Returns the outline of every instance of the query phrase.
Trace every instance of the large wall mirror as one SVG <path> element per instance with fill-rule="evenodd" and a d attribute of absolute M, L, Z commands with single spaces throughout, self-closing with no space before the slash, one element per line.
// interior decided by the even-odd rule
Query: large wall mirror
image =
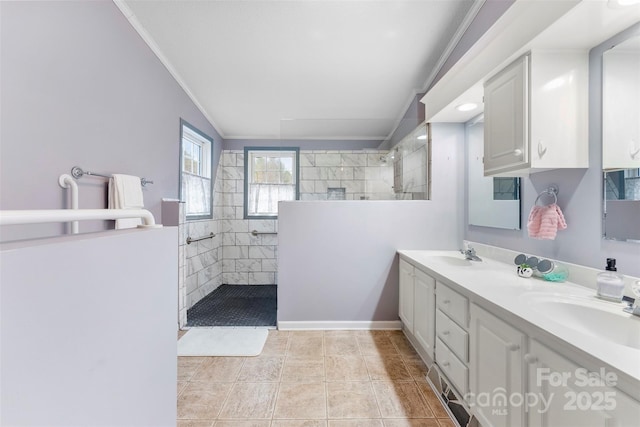
<path fill-rule="evenodd" d="M 604 179 L 603 204 L 603 234 L 606 239 L 640 242 L 640 34 L 637 33 L 603 53 L 603 175 Z"/>
<path fill-rule="evenodd" d="M 519 230 L 521 226 L 520 221 L 520 178 L 513 178 L 485 177 L 483 164 L 484 146 L 484 125 L 482 116 L 478 116 L 465 124 L 466 137 L 468 150 L 468 221 L 470 225 Z"/>

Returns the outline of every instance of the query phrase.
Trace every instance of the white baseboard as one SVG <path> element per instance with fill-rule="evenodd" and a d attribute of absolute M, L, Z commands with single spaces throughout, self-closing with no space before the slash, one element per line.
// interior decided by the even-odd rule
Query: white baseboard
<path fill-rule="evenodd" d="M 400 320 L 396 321 L 278 321 L 278 329 L 281 330 L 400 330 L 402 325 Z"/>

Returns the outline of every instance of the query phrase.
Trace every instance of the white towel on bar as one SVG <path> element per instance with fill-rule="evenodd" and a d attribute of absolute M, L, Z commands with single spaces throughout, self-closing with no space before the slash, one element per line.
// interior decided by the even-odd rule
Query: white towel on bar
<path fill-rule="evenodd" d="M 113 174 L 109 181 L 108 209 L 143 209 L 144 205 L 141 181 L 140 177 L 121 174 Z M 126 219 L 117 219 L 115 229 L 133 228 L 142 223 L 141 218 L 128 218 Z"/>

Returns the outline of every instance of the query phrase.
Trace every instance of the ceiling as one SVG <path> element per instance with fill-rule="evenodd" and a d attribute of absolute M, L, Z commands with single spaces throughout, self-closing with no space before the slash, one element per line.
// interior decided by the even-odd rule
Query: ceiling
<path fill-rule="evenodd" d="M 450 51 L 482 1 L 474 0 L 353 0 L 331 1 L 307 0 L 257 1 L 181 1 L 116 0 L 117 5 L 221 135 L 224 139 L 386 139 L 393 132 L 415 95 L 425 89 Z"/>

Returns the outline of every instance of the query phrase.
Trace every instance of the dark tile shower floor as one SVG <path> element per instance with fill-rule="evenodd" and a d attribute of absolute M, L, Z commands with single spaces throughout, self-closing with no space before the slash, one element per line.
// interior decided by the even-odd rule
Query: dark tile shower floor
<path fill-rule="evenodd" d="M 206 326 L 276 326 L 277 304 L 277 285 L 221 285 L 197 303 L 187 311 L 187 327 Z"/>

